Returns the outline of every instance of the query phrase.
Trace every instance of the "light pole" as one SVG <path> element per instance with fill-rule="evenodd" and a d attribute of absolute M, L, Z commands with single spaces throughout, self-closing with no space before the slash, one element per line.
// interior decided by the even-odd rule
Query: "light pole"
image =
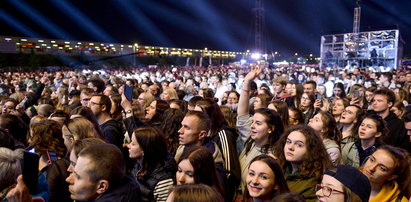
<path fill-rule="evenodd" d="M 138 44 L 136 43 L 134 44 L 133 45 L 133 57 L 134 55 L 133 60 L 133 64 L 135 68 L 136 65 L 136 50 L 138 50 Z"/>

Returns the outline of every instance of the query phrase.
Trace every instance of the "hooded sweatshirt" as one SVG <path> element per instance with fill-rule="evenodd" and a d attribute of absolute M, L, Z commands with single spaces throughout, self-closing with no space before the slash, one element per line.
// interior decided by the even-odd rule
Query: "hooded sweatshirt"
<path fill-rule="evenodd" d="M 385 184 L 377 195 L 368 202 L 379 202 L 383 201 L 388 202 L 396 202 L 398 197 L 398 201 L 405 202 L 406 202 L 409 200 L 406 198 L 401 194 L 401 191 L 398 184 L 394 181 L 393 183 L 389 183 Z"/>

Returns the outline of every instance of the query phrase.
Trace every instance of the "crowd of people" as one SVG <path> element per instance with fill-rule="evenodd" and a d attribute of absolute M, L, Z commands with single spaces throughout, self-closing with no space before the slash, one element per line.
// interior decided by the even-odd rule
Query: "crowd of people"
<path fill-rule="evenodd" d="M 380 73 L 358 68 L 347 70 L 335 68 L 270 68 L 263 65 L 249 66 L 170 67 L 84 71 L 66 69 L 53 72 L 0 72 L 0 98 L 1 102 L 0 131 L 0 201 L 185 201 L 207 202 L 215 201 L 409 201 L 411 197 L 411 72 L 406 70 Z"/>

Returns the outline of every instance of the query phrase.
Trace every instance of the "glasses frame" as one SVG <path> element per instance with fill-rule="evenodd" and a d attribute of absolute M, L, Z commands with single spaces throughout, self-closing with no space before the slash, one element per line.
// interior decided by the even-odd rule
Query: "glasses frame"
<path fill-rule="evenodd" d="M 342 191 L 337 190 L 332 188 L 331 187 L 319 184 L 317 184 L 315 188 L 316 190 L 317 191 L 321 189 L 322 191 L 323 196 L 328 197 L 329 197 L 333 194 L 332 193 L 336 192 L 334 193 L 339 193 L 344 194 L 344 192 Z M 329 191 L 330 190 L 328 195 L 326 194 L 325 194 L 324 190 L 326 187 Z"/>

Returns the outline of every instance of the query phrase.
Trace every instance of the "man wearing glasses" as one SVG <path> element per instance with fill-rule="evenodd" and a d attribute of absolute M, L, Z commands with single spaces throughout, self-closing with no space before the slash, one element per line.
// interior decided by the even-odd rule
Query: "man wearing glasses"
<path fill-rule="evenodd" d="M 92 111 L 95 116 L 104 137 L 107 142 L 113 144 L 117 146 L 121 149 L 122 147 L 124 137 L 119 126 L 117 124 L 111 117 L 110 113 L 111 105 L 111 101 L 109 97 L 105 95 L 100 94 L 96 94 L 91 97 L 91 98 L 88 104 L 88 106 Z"/>

